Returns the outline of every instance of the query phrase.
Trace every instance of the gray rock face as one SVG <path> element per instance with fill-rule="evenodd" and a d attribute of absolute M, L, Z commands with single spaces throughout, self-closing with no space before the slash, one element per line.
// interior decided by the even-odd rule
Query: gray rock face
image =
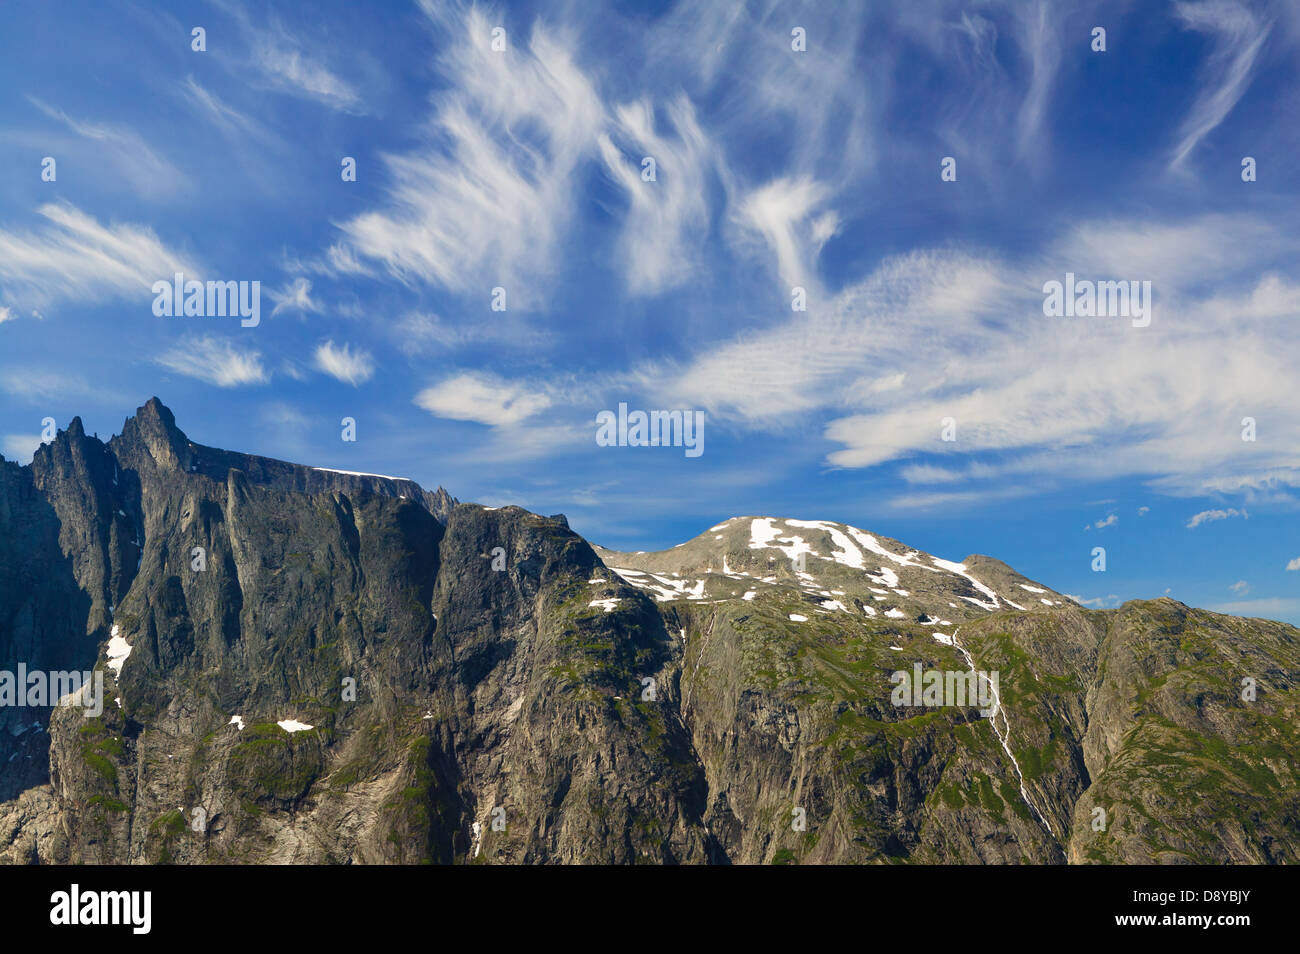
<path fill-rule="evenodd" d="M 401 479 L 320 470 L 194 445 L 155 398 L 104 445 L 73 424 L 23 468 L 0 461 L 0 669 L 100 671 L 108 698 L 99 716 L 77 706 L 0 708 L 0 859 L 13 863 L 620 863 L 1300 861 L 1296 722 L 1300 632 L 1281 624 L 1217 616 L 1162 600 L 1094 613 L 988 557 L 950 563 L 832 522 L 734 518 L 682 546 L 651 555 L 594 549 L 557 517 L 464 504 Z M 999 671 L 1001 688 L 989 718 L 977 705 L 893 705 L 891 673 L 912 668 Z M 1242 701 L 1242 676 L 1258 681 L 1257 699 Z"/>

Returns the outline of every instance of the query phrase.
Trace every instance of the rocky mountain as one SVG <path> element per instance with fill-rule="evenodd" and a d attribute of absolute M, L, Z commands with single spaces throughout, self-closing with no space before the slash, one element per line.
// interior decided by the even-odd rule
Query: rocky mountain
<path fill-rule="evenodd" d="M 24 467 L 0 461 L 0 672 L 96 671 L 106 686 L 101 714 L 82 704 L 0 706 L 0 858 L 10 863 L 856 863 L 1264 863 L 1300 861 L 1300 631 L 1282 623 L 1217 615 L 1161 598 L 1093 612 L 987 556 L 947 562 L 873 533 L 827 521 L 737 516 L 666 552 L 625 554 L 590 546 L 560 518 L 462 503 L 404 480 L 315 469 L 194 445 L 155 398 L 105 445 L 74 421 Z M 967 698 L 923 697 L 918 675 L 974 673 Z"/>

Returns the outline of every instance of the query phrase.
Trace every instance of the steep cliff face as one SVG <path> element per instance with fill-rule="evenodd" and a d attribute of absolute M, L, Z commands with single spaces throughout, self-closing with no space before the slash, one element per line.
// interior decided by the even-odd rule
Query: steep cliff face
<path fill-rule="evenodd" d="M 87 719 L 84 707 L 0 709 L 49 722 L 48 737 L 32 725 L 26 751 L 5 752 L 32 766 L 21 776 L 5 774 L 10 796 L 48 777 L 58 812 L 58 860 L 106 861 L 254 857 L 324 770 L 324 751 L 365 712 L 383 727 L 430 670 L 431 606 L 442 526 L 430 508 L 447 496 L 395 493 L 415 487 L 409 482 L 314 470 L 194 445 L 177 428 L 170 412 L 155 400 L 143 407 L 107 446 L 85 436 L 77 420 L 23 470 L 6 464 L 5 541 L 30 539 L 39 544 L 5 559 L 3 613 L 10 620 L 0 638 L 10 670 L 99 669 L 107 686 L 103 715 Z M 117 639 L 131 648 L 117 675 L 104 652 Z M 288 825 L 285 845 L 270 840 L 273 857 L 301 857 Z M 290 734 L 274 723 L 291 718 L 316 728 Z M 348 695 L 366 704 L 342 704 L 344 669 L 351 680 Z M 404 760 L 390 771 L 393 782 L 412 769 Z M 204 837 L 174 843 L 177 830 L 195 833 Z M 244 834 L 259 847 L 242 848 Z"/>
<path fill-rule="evenodd" d="M 77 418 L 55 443 L 42 447 L 30 468 L 0 462 L 0 657 L 6 670 L 15 673 L 21 663 L 27 670 L 44 672 L 91 668 L 114 606 L 129 589 L 137 561 L 133 518 L 126 510 L 138 512 L 125 487 L 115 481 L 113 462 L 104 445 L 86 436 Z M 0 707 L 0 800 L 6 800 L 48 777 L 49 705 L 8 705 Z"/>
<path fill-rule="evenodd" d="M 194 445 L 155 399 L 105 446 L 74 423 L 24 468 L 0 463 L 0 669 L 99 670 L 107 699 L 97 716 L 79 705 L 0 708 L 0 858 L 10 862 L 346 863 L 1293 862 L 1300 859 L 1296 673 L 1300 673 L 1300 631 L 1281 624 L 1224 617 L 1160 600 L 1092 613 L 994 560 L 942 561 L 843 524 L 738 517 L 677 548 L 655 554 L 619 554 L 591 547 L 558 518 L 464 504 L 401 479 L 318 470 Z M 894 704 L 895 672 L 997 672 L 996 694 L 956 705 Z"/>

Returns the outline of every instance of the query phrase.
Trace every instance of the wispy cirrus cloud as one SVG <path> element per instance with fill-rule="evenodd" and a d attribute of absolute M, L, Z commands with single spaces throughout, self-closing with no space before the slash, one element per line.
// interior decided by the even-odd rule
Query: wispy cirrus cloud
<path fill-rule="evenodd" d="M 221 3 L 222 7 L 234 18 L 249 46 L 248 67 L 256 84 L 289 95 L 313 101 L 342 112 L 357 114 L 366 112 L 364 100 L 360 91 L 354 84 L 340 75 L 336 67 L 326 60 L 324 44 L 309 50 L 307 42 L 290 31 L 278 17 L 272 16 L 266 23 L 255 23 L 245 10 L 237 5 Z"/>
<path fill-rule="evenodd" d="M 677 96 L 665 110 L 672 127 L 672 135 L 656 126 L 654 105 L 646 99 L 615 109 L 614 132 L 598 135 L 600 151 L 609 175 L 620 185 L 630 205 L 622 226 L 623 258 L 629 289 L 633 294 L 656 293 L 689 280 L 699 259 L 698 251 L 709 226 L 708 181 L 711 146 L 697 120 L 693 106 L 685 96 Z M 616 145 L 614 136 L 636 148 L 628 154 Z M 649 169 L 642 164 L 647 157 L 654 163 L 654 179 L 649 181 Z"/>
<path fill-rule="evenodd" d="M 261 353 L 254 349 L 238 346 L 227 339 L 210 336 L 192 336 L 169 348 L 154 359 L 155 363 L 174 372 L 224 388 L 263 384 L 271 379 L 263 364 Z"/>
<path fill-rule="evenodd" d="M 0 229 L 0 280 L 7 298 L 42 304 L 57 300 L 98 301 L 139 295 L 147 305 L 153 283 L 180 270 L 190 277 L 197 277 L 202 271 L 190 258 L 168 247 L 147 227 L 125 224 L 104 225 L 90 215 L 67 203 L 46 203 L 36 210 L 44 222 L 35 229 L 21 232 Z"/>
<path fill-rule="evenodd" d="M 111 167 L 116 177 L 130 184 L 137 193 L 150 198 L 174 192 L 186 184 L 186 177 L 169 161 L 161 156 L 139 133 L 122 124 L 99 122 L 71 117 L 61 109 L 29 94 L 28 101 L 46 116 L 57 121 L 93 147 L 81 153 L 93 160 L 90 169 L 106 163 Z"/>
<path fill-rule="evenodd" d="M 567 29 L 534 23 L 529 34 L 512 33 L 504 52 L 490 48 L 494 20 L 475 7 L 420 4 L 442 34 L 452 37 L 438 60 L 447 85 L 420 149 L 383 157 L 390 181 L 385 203 L 342 224 L 343 238 L 319 265 L 320 271 L 341 274 L 375 265 L 400 277 L 463 293 L 503 285 L 531 306 L 547 286 L 595 167 L 613 181 L 624 204 L 607 209 L 619 241 L 613 259 L 631 295 L 656 295 L 697 278 L 706 241 L 721 209 L 738 253 L 753 255 L 755 234 L 777 255 L 784 272 L 812 283 L 811 263 L 840 220 L 829 204 L 807 219 L 814 206 L 849 187 L 867 155 L 867 114 L 850 30 L 861 14 L 817 15 L 815 58 L 791 54 L 788 35 L 773 31 L 760 12 L 717 13 L 683 5 L 655 24 L 646 37 L 644 22 L 623 25 L 638 32 L 638 59 L 626 67 L 645 76 L 650 92 L 634 83 L 614 83 L 604 70 L 583 67 L 582 19 Z M 755 180 L 737 169 L 753 162 L 750 120 L 777 126 L 793 175 Z M 717 97 L 719 60 L 757 85 L 746 96 L 728 95 L 701 114 L 701 104 Z M 655 161 L 655 181 L 642 179 L 642 160 Z M 629 87 L 639 92 L 630 100 L 620 94 Z M 665 87 L 664 75 L 681 79 Z"/>
<path fill-rule="evenodd" d="M 772 6 L 719 10 L 680 4 L 662 17 L 621 22 L 631 44 L 619 78 L 585 62 L 593 49 L 584 33 L 591 18 L 570 9 L 562 26 L 535 21 L 527 33 L 515 29 L 500 52 L 490 45 L 498 20 L 476 6 L 422 2 L 421 8 L 446 42 L 437 60 L 444 83 L 418 149 L 382 155 L 387 180 L 381 204 L 340 224 L 343 235 L 311 268 L 334 277 L 381 272 L 463 294 L 507 286 L 513 301 L 535 308 L 553 277 L 578 206 L 588 197 L 592 164 L 614 182 L 625 205 L 606 208 L 619 238 L 614 261 L 632 295 L 656 295 L 696 277 L 715 224 L 733 254 L 765 264 L 775 258 L 778 281 L 815 288 L 822 249 L 871 195 L 863 175 L 875 162 L 892 96 L 899 94 L 899 63 L 861 59 L 857 43 L 871 16 L 908 41 L 917 38 L 964 108 L 940 112 L 940 135 L 966 147 L 964 155 L 995 172 L 992 154 L 1019 140 L 1018 159 L 1044 155 L 1045 124 L 1063 47 L 1063 34 L 1046 3 L 990 2 L 981 20 L 951 1 L 937 15 L 917 16 L 905 5 L 871 14 L 861 9 L 803 10 L 798 18 L 810 41 L 807 53 L 795 52 Z M 656 162 L 656 182 L 642 180 L 640 163 L 647 155 Z M 998 57 L 1014 57 L 1014 74 Z"/>
<path fill-rule="evenodd" d="M 1271 28 L 1271 23 L 1262 19 L 1248 6 L 1235 0 L 1202 0 L 1194 3 L 1177 3 L 1174 10 L 1186 28 L 1210 35 L 1214 44 L 1213 51 L 1203 67 L 1196 98 L 1179 129 L 1179 140 L 1173 149 L 1170 164 L 1174 168 L 1180 168 L 1198 144 L 1221 123 L 1238 102 L 1248 86 Z"/>
<path fill-rule="evenodd" d="M 814 180 L 779 178 L 751 191 L 741 199 L 735 213 L 737 222 L 762 236 L 775 258 L 779 277 L 784 285 L 807 287 L 819 285 L 814 267 L 816 255 L 837 230 L 839 223 L 835 212 L 828 210 L 815 214 L 828 198 L 828 188 Z"/>
<path fill-rule="evenodd" d="M 317 369 L 342 382 L 357 386 L 369 380 L 374 375 L 375 363 L 370 353 L 362 349 L 355 349 L 347 344 L 337 345 L 331 340 L 320 344 L 315 351 L 314 359 Z"/>
<path fill-rule="evenodd" d="M 268 36 L 258 43 L 254 58 L 272 85 L 284 91 L 315 100 L 333 108 L 349 112 L 364 112 L 362 99 L 354 88 L 322 64 L 313 60 L 302 50 L 296 47 L 282 30 L 277 30 L 278 36 Z"/>
<path fill-rule="evenodd" d="M 296 311 L 304 313 L 320 311 L 319 306 L 311 297 L 312 282 L 304 277 L 299 276 L 284 288 L 267 292 L 276 304 L 272 310 L 272 318 L 286 311 Z"/>
<path fill-rule="evenodd" d="M 1057 8 L 1045 0 L 1000 0 L 974 5 L 954 0 L 938 0 L 930 5 L 900 4 L 883 8 L 886 30 L 907 38 L 908 46 L 899 45 L 889 60 L 895 70 L 916 70 L 914 50 L 922 52 L 927 70 L 944 77 L 944 94 L 933 103 L 933 132 L 963 167 L 975 167 L 988 182 L 999 181 L 1009 172 L 1021 179 L 1025 169 L 1037 170 L 1048 164 L 1052 153 L 1051 125 L 1053 101 L 1064 63 L 1078 64 L 1066 58 L 1070 19 L 1060 16 Z M 1092 18 L 1099 5 L 1084 3 L 1071 10 L 1081 21 Z M 883 86 L 888 94 L 906 97 L 897 78 Z"/>
<path fill-rule="evenodd" d="M 1155 487 L 1170 494 L 1300 485 L 1300 424 L 1289 410 L 1293 388 L 1290 368 L 1300 357 L 1300 289 L 1224 238 L 1239 233 L 1243 248 L 1268 247 L 1257 221 L 1208 216 L 1179 223 L 1089 223 L 1064 236 L 1056 247 L 1017 262 L 969 251 L 917 252 L 885 260 L 868 279 L 847 287 L 821 308 L 721 341 L 681 367 L 665 363 L 645 370 L 644 385 L 666 402 L 707 407 L 713 419 L 753 430 L 781 428 L 829 414 L 825 437 L 843 446 L 828 456 L 834 466 L 860 468 L 905 461 L 899 474 L 911 483 L 981 482 L 992 492 L 1003 481 L 1034 475 L 1065 480 L 1148 474 Z M 1070 270 L 1089 275 L 1157 276 L 1152 328 L 1135 328 L 1124 318 L 1057 319 L 1044 316 L 1042 284 Z M 1247 414 L 1267 419 L 1275 430 L 1266 445 L 1241 441 L 1240 419 Z M 1295 238 L 1272 232 L 1279 261 L 1291 256 Z M 956 441 L 941 440 L 942 421 L 955 421 Z M 1233 328 L 1231 348 L 1223 347 L 1225 322 Z"/>
<path fill-rule="evenodd" d="M 477 346 L 517 349 L 541 349 L 554 344 L 559 336 L 518 315 L 509 312 L 499 313 L 499 318 L 493 322 L 456 323 L 430 312 L 412 311 L 399 318 L 392 327 L 394 336 L 402 351 L 411 356 L 419 356 Z"/>
<path fill-rule="evenodd" d="M 557 242 L 572 217 L 573 174 L 579 163 L 592 154 L 605 109 L 589 78 L 577 67 L 564 43 L 538 24 L 526 43 L 511 43 L 503 53 L 491 50 L 493 24 L 479 10 L 459 11 L 424 5 L 431 18 L 459 38 L 445 47 L 439 66 L 452 85 L 438 102 L 427 145 L 416 152 L 383 157 L 391 181 L 385 206 L 342 223 L 346 244 L 335 257 L 376 263 L 403 280 L 425 282 L 460 292 L 476 289 L 485 296 L 496 285 L 507 287 L 513 303 L 534 303 L 557 254 Z"/>
<path fill-rule="evenodd" d="M 271 148 L 279 151 L 284 149 L 284 142 L 278 135 L 270 131 L 262 122 L 235 108 L 195 80 L 194 76 L 188 76 L 179 89 L 186 101 L 195 107 L 229 139 L 242 147 L 254 142 L 263 148 Z M 240 153 L 247 151 L 241 148 Z"/>
<path fill-rule="evenodd" d="M 1017 147 L 1022 158 L 1034 155 L 1042 155 L 1042 133 L 1050 102 L 1052 86 L 1058 71 L 1062 52 L 1061 19 L 1053 5 L 1044 0 L 1015 4 L 1017 33 L 1029 64 L 1029 82 L 1017 116 Z"/>
<path fill-rule="evenodd" d="M 962 509 L 1028 497 L 1043 489 L 1020 485 L 1012 485 L 992 489 L 986 488 L 962 491 L 929 491 L 898 494 L 888 499 L 887 503 L 890 509 L 900 511 L 928 511 Z"/>

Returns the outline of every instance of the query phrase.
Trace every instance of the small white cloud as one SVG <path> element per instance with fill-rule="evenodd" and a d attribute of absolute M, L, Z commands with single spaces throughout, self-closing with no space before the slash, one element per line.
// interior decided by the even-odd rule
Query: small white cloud
<path fill-rule="evenodd" d="M 1300 556 L 1288 562 L 1286 569 L 1288 571 L 1300 571 Z"/>
<path fill-rule="evenodd" d="M 292 95 L 315 100 L 331 108 L 352 113 L 364 113 L 362 98 L 353 86 L 303 50 L 299 41 L 277 22 L 267 28 L 250 28 L 250 35 L 255 37 L 254 63 L 261 71 L 263 80 L 273 88 Z"/>
<path fill-rule="evenodd" d="M 311 282 L 307 279 L 299 276 L 287 287 L 278 291 L 267 292 L 276 303 L 271 313 L 273 317 L 286 310 L 295 310 L 303 312 L 311 312 L 320 311 L 317 305 L 310 296 Z"/>
<path fill-rule="evenodd" d="M 270 379 L 262 364 L 261 355 L 258 351 L 240 349 L 226 340 L 208 336 L 188 339 L 165 352 L 155 359 L 156 363 L 178 373 L 225 388 L 249 384 L 262 384 Z"/>
<path fill-rule="evenodd" d="M 549 406 L 551 401 L 545 394 L 527 391 L 518 386 L 492 376 L 470 373 L 463 373 L 421 391 L 415 398 L 415 403 L 439 417 L 475 422 L 497 427 L 506 427 L 517 424 Z"/>
<path fill-rule="evenodd" d="M 814 218 L 812 214 L 815 208 L 827 199 L 828 189 L 812 179 L 795 179 L 781 178 L 773 181 L 749 193 L 740 203 L 737 217 L 744 225 L 762 235 L 775 256 L 782 281 L 788 284 L 808 284 L 813 278 L 811 258 L 838 229 L 838 220 L 833 212 L 825 212 Z"/>
<path fill-rule="evenodd" d="M 1186 527 L 1190 529 L 1206 523 L 1237 517 L 1248 518 L 1247 512 L 1233 508 L 1202 511 L 1196 514 L 1187 522 Z"/>
<path fill-rule="evenodd" d="M 302 364 L 292 359 L 287 358 L 281 362 L 280 371 L 284 374 L 296 381 L 306 381 L 309 377 L 309 373 Z"/>
<path fill-rule="evenodd" d="M 0 306 L 0 324 L 10 320 L 14 320 L 15 317 L 9 307 Z"/>
<path fill-rule="evenodd" d="M 1096 522 L 1093 526 L 1097 529 L 1101 529 L 1107 527 L 1117 524 L 1119 519 L 1117 515 L 1112 513 L 1105 518 Z"/>
<path fill-rule="evenodd" d="M 332 341 L 326 341 L 317 348 L 315 354 L 315 364 L 318 369 L 342 382 L 356 386 L 370 379 L 374 372 L 374 361 L 369 353 L 360 349 L 353 351 L 349 345 L 335 346 Z"/>
<path fill-rule="evenodd" d="M 1143 507 L 1139 507 L 1137 513 L 1139 517 L 1145 516 L 1150 510 L 1150 508 L 1146 506 L 1141 506 Z"/>
<path fill-rule="evenodd" d="M 1236 595 L 1243 596 L 1250 592 L 1250 585 L 1244 580 L 1233 583 L 1228 588 Z"/>

